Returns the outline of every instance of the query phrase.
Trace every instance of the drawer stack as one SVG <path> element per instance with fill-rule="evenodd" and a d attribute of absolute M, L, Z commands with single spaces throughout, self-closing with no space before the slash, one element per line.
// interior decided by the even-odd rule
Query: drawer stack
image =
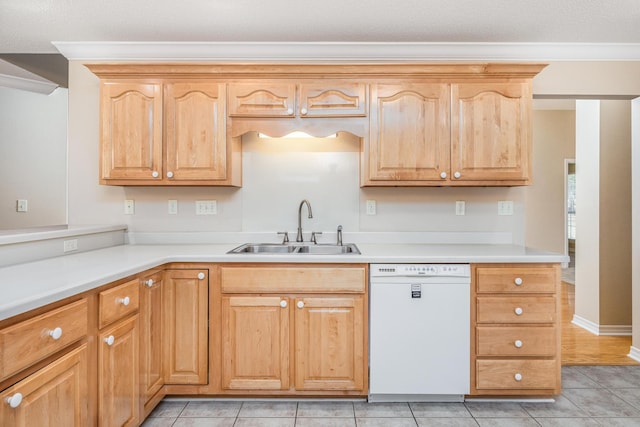
<path fill-rule="evenodd" d="M 472 328 L 471 395 L 548 395 L 559 394 L 561 388 L 560 327 L 559 264 L 485 264 L 472 266 Z"/>

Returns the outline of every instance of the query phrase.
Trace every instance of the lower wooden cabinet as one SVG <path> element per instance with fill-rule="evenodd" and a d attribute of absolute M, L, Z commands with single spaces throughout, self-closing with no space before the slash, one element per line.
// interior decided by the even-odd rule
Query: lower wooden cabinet
<path fill-rule="evenodd" d="M 105 427 L 137 426 L 139 422 L 139 359 L 138 314 L 132 317 L 117 323 L 101 332 L 97 343 L 98 347 L 98 425 Z"/>
<path fill-rule="evenodd" d="M 164 351 L 163 326 L 164 317 L 163 312 L 163 273 L 161 271 L 154 274 L 140 278 L 140 309 L 139 313 L 140 323 L 140 392 L 143 408 L 142 417 L 148 415 L 152 410 L 156 400 L 160 399 L 163 395 L 157 396 L 164 384 L 164 360 L 163 355 Z"/>
<path fill-rule="evenodd" d="M 4 427 L 61 426 L 78 427 L 88 426 L 88 417 L 87 410 L 89 402 L 87 372 L 87 344 L 83 344 L 9 388 L 0 393 L 0 425 Z"/>
<path fill-rule="evenodd" d="M 223 393 L 276 394 L 367 395 L 368 348 L 366 318 L 366 266 L 303 266 L 221 266 L 221 279 L 221 387 Z"/>
<path fill-rule="evenodd" d="M 558 264 L 482 264 L 472 266 L 471 349 L 471 395 L 485 396 L 494 395 L 555 395 L 561 392 L 560 321 L 560 276 Z"/>
<path fill-rule="evenodd" d="M 191 385 L 208 383 L 208 296 L 209 276 L 208 269 L 202 269 L 173 269 L 165 270 L 163 286 L 164 346 L 165 384 Z"/>

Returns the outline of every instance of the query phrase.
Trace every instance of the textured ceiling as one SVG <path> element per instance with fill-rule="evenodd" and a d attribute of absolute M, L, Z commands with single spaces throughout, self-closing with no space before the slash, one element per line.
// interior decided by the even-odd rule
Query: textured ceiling
<path fill-rule="evenodd" d="M 303 0 L 112 0 L 0 0 L 0 53 L 46 53 L 57 52 L 51 41 L 136 41 L 221 42 L 232 41 L 249 42 L 334 41 L 357 42 L 457 42 L 606 43 L 640 43 L 640 0 L 448 0 L 325 0 L 314 2 Z"/>

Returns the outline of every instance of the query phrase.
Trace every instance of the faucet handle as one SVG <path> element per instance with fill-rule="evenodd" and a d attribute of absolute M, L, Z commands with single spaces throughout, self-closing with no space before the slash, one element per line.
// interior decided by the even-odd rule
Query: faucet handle
<path fill-rule="evenodd" d="M 289 241 L 288 232 L 286 231 L 282 231 L 284 232 L 277 232 L 278 235 L 283 235 L 283 239 L 282 244 L 288 243 Z"/>
<path fill-rule="evenodd" d="M 321 232 L 317 232 L 315 231 L 311 233 L 311 237 L 310 241 L 314 243 L 315 244 L 317 244 L 317 236 L 324 234 Z"/>

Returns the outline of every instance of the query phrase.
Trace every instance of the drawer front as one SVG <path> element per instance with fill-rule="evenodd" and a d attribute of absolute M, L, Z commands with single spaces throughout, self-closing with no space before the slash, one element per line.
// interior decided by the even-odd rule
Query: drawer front
<path fill-rule="evenodd" d="M 550 296 L 530 297 L 519 296 L 499 297 L 491 297 L 477 296 L 477 323 L 553 323 L 556 319 L 556 302 L 554 297 Z"/>
<path fill-rule="evenodd" d="M 502 293 L 507 292 L 530 293 L 552 293 L 556 291 L 557 275 L 557 269 L 553 267 L 478 267 L 476 270 L 476 288 L 478 293 Z"/>
<path fill-rule="evenodd" d="M 477 343 L 476 347 L 478 356 L 524 356 L 553 357 L 556 353 L 556 329 L 553 327 L 503 327 L 481 326 L 476 329 L 476 335 Z"/>
<path fill-rule="evenodd" d="M 488 390 L 503 390 L 507 389 L 511 390 L 526 389 L 555 389 L 557 385 L 557 362 L 554 360 L 478 360 L 476 363 L 476 381 L 477 389 Z"/>
<path fill-rule="evenodd" d="M 0 333 L 0 377 L 5 378 L 58 351 L 87 335 L 88 318 L 87 300 L 83 299 L 17 324 L 3 329 Z"/>
<path fill-rule="evenodd" d="M 99 293 L 99 327 L 102 328 L 137 311 L 139 307 L 139 280 L 136 279 Z"/>
<path fill-rule="evenodd" d="M 366 271 L 364 267 L 343 267 L 334 266 L 330 267 L 221 267 L 221 280 L 222 292 L 229 293 L 299 293 L 304 292 L 327 293 L 365 293 Z"/>

